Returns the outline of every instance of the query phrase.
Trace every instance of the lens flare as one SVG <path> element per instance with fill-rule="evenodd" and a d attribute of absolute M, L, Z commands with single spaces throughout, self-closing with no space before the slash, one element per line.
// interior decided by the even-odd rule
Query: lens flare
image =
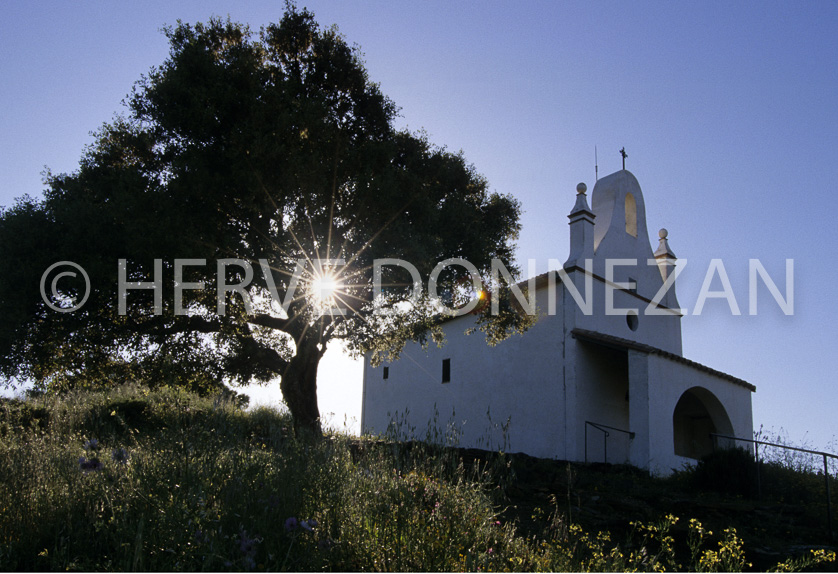
<path fill-rule="evenodd" d="M 315 303 L 322 306 L 329 306 L 334 305 L 336 295 L 341 287 L 340 281 L 334 275 L 328 274 L 314 276 L 311 282 L 310 291 Z"/>

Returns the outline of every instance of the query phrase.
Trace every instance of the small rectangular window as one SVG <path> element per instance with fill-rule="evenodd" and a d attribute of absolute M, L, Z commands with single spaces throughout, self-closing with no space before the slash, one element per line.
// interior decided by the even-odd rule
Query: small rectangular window
<path fill-rule="evenodd" d="M 446 383 L 450 382 L 450 358 L 446 359 L 443 359 L 442 366 L 442 383 Z"/>
<path fill-rule="evenodd" d="M 385 366 L 384 368 L 383 366 L 383 379 L 386 380 L 389 378 L 389 367 Z"/>

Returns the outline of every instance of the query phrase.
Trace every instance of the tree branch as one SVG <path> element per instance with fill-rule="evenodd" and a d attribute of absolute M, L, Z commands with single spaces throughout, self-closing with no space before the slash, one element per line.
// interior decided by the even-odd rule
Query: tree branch
<path fill-rule="evenodd" d="M 284 373 L 289 363 L 275 350 L 266 346 L 251 338 L 247 338 L 242 340 L 245 350 L 246 356 L 278 374 Z"/>
<path fill-rule="evenodd" d="M 248 323 L 260 326 L 279 330 L 283 331 L 287 331 L 290 323 L 290 319 L 284 319 L 266 314 L 257 314 L 259 315 L 252 316 L 247 319 Z"/>
<path fill-rule="evenodd" d="M 174 324 L 168 325 L 163 324 L 165 320 L 163 317 L 157 317 L 141 322 L 132 321 L 134 328 L 138 334 L 162 336 L 171 335 L 188 332 L 213 333 L 221 331 L 221 323 L 216 320 L 208 320 L 198 316 L 189 316 L 177 319 Z"/>

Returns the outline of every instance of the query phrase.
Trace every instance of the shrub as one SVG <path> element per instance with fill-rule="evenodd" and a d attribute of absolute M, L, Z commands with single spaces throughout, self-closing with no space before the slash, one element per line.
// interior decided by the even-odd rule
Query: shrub
<path fill-rule="evenodd" d="M 692 473 L 692 482 L 694 487 L 703 490 L 711 490 L 722 493 L 757 498 L 757 465 L 752 453 L 742 448 L 729 448 L 716 451 L 704 457 L 696 464 Z"/>

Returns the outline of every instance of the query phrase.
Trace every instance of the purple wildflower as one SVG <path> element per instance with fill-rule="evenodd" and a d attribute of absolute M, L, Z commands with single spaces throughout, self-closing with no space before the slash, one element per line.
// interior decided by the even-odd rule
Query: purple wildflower
<path fill-rule="evenodd" d="M 256 553 L 256 545 L 262 540 L 258 537 L 250 537 L 244 529 L 241 529 L 239 543 L 240 541 L 240 550 L 244 556 L 243 560 L 246 570 L 254 570 L 256 566 L 254 557 Z"/>
<path fill-rule="evenodd" d="M 294 517 L 289 517 L 285 522 L 285 529 L 287 532 L 291 532 L 297 528 L 299 524 L 296 518 Z"/>
<path fill-rule="evenodd" d="M 95 439 L 90 439 L 86 441 L 83 445 L 83 449 L 87 451 L 95 451 L 99 449 L 99 440 Z"/>
<path fill-rule="evenodd" d="M 257 539 L 251 538 L 247 535 L 246 531 L 242 530 L 240 537 L 240 549 L 242 553 L 247 554 L 251 553 L 254 549 L 256 541 Z"/>
<path fill-rule="evenodd" d="M 127 450 L 123 448 L 113 449 L 111 456 L 113 461 L 122 464 L 127 464 L 129 458 L 129 454 Z"/>

